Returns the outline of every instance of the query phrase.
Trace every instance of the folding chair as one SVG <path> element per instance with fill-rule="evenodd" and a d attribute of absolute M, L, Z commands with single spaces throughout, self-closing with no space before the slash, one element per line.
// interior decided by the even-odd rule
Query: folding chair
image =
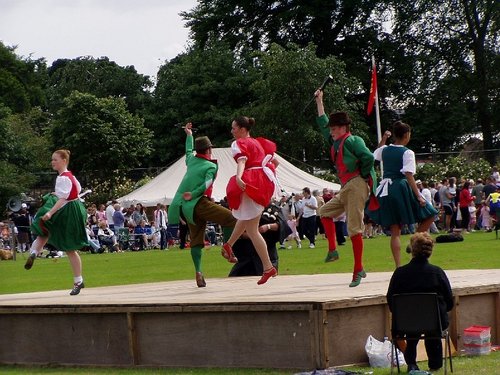
<path fill-rule="evenodd" d="M 444 374 L 447 375 L 447 355 L 449 358 L 451 372 L 453 372 L 451 353 L 450 336 L 447 328 L 443 329 L 440 314 L 438 302 L 438 297 L 436 293 L 409 293 L 405 294 L 394 294 L 391 308 L 392 314 L 392 335 L 391 340 L 392 344 L 391 357 L 391 363 L 393 363 L 396 350 L 396 344 L 397 340 L 405 340 L 407 337 L 423 339 L 428 338 L 440 339 L 445 338 L 444 369 Z M 400 369 L 398 356 L 396 355 L 397 368 L 399 373 Z M 393 367 L 391 367 L 391 375 L 393 372 Z"/>
<path fill-rule="evenodd" d="M 179 226 L 177 225 L 168 224 L 167 227 L 167 234 L 166 232 L 167 240 L 167 248 L 169 248 L 173 246 L 178 243 L 179 243 L 179 240 L 177 232 L 178 232 Z"/>
<path fill-rule="evenodd" d="M 130 243 L 134 241 L 133 240 L 129 232 L 129 229 L 126 227 L 121 227 L 123 228 L 118 228 L 117 233 L 116 232 L 118 242 L 123 250 L 126 250 L 131 248 L 133 244 Z"/>

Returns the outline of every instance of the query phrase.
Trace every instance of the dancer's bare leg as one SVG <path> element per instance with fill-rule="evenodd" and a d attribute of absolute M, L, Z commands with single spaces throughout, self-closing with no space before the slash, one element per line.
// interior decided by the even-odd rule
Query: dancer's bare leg
<path fill-rule="evenodd" d="M 270 260 L 267 248 L 267 244 L 259 231 L 259 227 L 260 215 L 255 218 L 250 220 L 245 220 L 246 227 L 246 231 L 248 236 L 251 240 L 257 253 L 259 256 L 263 265 L 264 271 L 270 270 L 273 266 Z"/>
<path fill-rule="evenodd" d="M 81 259 L 78 252 L 76 251 L 67 251 L 66 253 L 69 259 L 70 263 L 73 273 L 74 277 L 78 277 L 82 276 L 82 266 Z"/>
<path fill-rule="evenodd" d="M 426 232 L 430 227 L 434 221 L 434 216 L 431 216 L 420 223 L 417 228 L 417 232 Z"/>
<path fill-rule="evenodd" d="M 246 230 L 246 220 L 237 220 L 233 230 L 230 237 L 227 241 L 228 244 L 232 247 L 234 244 Z"/>
<path fill-rule="evenodd" d="M 396 268 L 400 266 L 400 253 L 401 245 L 400 241 L 401 229 L 399 225 L 395 224 L 390 226 L 391 235 L 391 239 L 390 244 L 392 253 Z"/>

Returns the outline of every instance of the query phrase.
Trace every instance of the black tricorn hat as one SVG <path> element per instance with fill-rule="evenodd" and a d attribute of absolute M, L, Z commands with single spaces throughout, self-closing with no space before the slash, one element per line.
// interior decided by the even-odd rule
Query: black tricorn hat
<path fill-rule="evenodd" d="M 347 126 L 351 124 L 351 120 L 349 116 L 346 112 L 335 112 L 330 115 L 329 124 L 330 127 L 335 126 Z"/>
<path fill-rule="evenodd" d="M 210 140 L 207 136 L 200 136 L 202 137 L 197 137 L 195 140 L 195 148 L 196 152 L 203 152 L 209 148 L 213 147 Z"/>

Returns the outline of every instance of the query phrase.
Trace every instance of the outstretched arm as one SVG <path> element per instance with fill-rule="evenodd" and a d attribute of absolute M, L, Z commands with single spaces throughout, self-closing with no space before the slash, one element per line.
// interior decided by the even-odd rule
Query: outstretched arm
<path fill-rule="evenodd" d="M 318 117 L 325 115 L 325 113 L 323 101 L 323 90 L 318 89 L 315 93 L 315 98 L 317 107 Z"/>

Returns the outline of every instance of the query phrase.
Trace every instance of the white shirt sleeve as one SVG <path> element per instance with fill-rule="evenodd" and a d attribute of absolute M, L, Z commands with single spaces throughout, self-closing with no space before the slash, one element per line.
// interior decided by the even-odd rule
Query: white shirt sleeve
<path fill-rule="evenodd" d="M 233 157 L 237 155 L 242 153 L 241 150 L 238 145 L 236 141 L 234 141 L 231 146 L 231 150 L 232 154 Z M 238 157 L 237 161 L 242 159 L 247 160 L 247 157 L 243 155 L 239 156 L 241 157 Z"/>
<path fill-rule="evenodd" d="M 55 189 L 55 195 L 59 198 L 67 199 L 68 198 L 72 188 L 72 183 L 68 176 L 58 176 L 56 180 Z"/>
<path fill-rule="evenodd" d="M 403 157 L 403 168 L 401 169 L 401 173 L 405 174 L 403 173 L 409 172 L 413 174 L 417 173 L 416 172 L 416 168 L 415 155 L 413 151 L 408 149 L 404 152 Z"/>
<path fill-rule="evenodd" d="M 385 145 L 382 146 L 376 149 L 373 153 L 375 160 L 380 161 L 382 161 L 382 152 L 385 147 L 388 147 Z"/>

